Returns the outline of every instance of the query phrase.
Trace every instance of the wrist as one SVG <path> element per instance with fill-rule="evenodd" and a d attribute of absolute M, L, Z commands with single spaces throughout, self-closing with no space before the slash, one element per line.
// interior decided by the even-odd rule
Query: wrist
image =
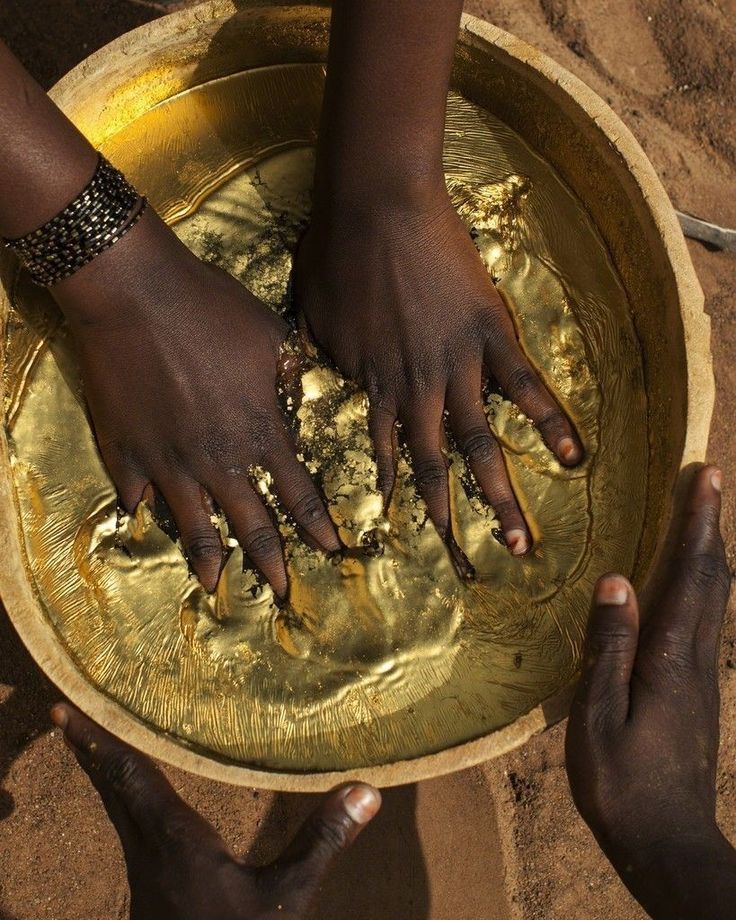
<path fill-rule="evenodd" d="M 431 215 L 445 209 L 450 204 L 442 170 L 388 169 L 376 175 L 367 171 L 355 177 L 348 171 L 337 174 L 331 179 L 316 183 L 312 213 L 312 223 L 322 223 L 354 224 L 364 221 L 370 221 L 391 215 Z"/>
<path fill-rule="evenodd" d="M 682 821 L 676 830 L 668 829 L 659 834 L 649 832 L 629 838 L 625 845 L 607 844 L 603 840 L 603 848 L 614 864 L 634 873 L 666 873 L 676 871 L 679 866 L 689 860 L 694 853 L 718 852 L 724 845 L 728 846 L 715 821 Z"/>
<path fill-rule="evenodd" d="M 170 268 L 184 246 L 152 209 L 148 208 L 138 222 L 121 239 L 74 274 L 49 290 L 72 327 L 78 331 L 86 327 L 129 327 L 140 321 L 149 321 L 155 318 L 151 311 L 146 317 L 139 316 L 137 306 L 139 299 L 136 294 L 146 282 L 150 281 L 160 289 L 161 283 L 159 268 L 164 263 Z M 146 298 L 149 312 L 155 303 L 157 312 L 163 310 L 167 302 L 167 297 Z"/>
<path fill-rule="evenodd" d="M 637 867 L 640 863 L 645 871 L 656 861 L 671 855 L 673 859 L 684 846 L 710 846 L 721 837 L 714 815 L 715 810 L 710 802 L 703 804 L 690 798 L 684 800 L 673 793 L 668 807 L 659 798 L 652 802 L 650 807 L 637 796 L 635 800 L 618 809 L 606 819 L 589 822 L 598 842 L 610 860 L 616 865 L 625 863 Z"/>
<path fill-rule="evenodd" d="M 667 836 L 638 848 L 634 845 L 627 852 L 607 853 L 622 881 L 655 920 L 665 920 L 675 916 L 684 919 L 727 915 L 720 912 L 720 904 L 730 903 L 736 893 L 736 852 L 722 834 L 714 822 L 685 828 L 680 836 Z"/>

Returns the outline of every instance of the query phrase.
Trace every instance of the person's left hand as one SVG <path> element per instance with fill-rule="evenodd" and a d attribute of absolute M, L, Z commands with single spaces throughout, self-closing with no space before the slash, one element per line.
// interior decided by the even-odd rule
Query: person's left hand
<path fill-rule="evenodd" d="M 327 795 L 282 855 L 271 865 L 253 869 L 233 854 L 212 826 L 178 796 L 163 775 L 148 758 L 116 739 L 69 704 L 57 704 L 52 711 L 52 719 L 63 730 L 66 741 L 94 785 L 121 840 L 128 871 L 132 920 L 296 920 L 310 915 L 323 882 L 337 855 L 348 848 L 381 807 L 380 793 L 372 787 L 356 783 L 337 789 Z"/>
<path fill-rule="evenodd" d="M 719 528 L 721 473 L 712 465 L 696 473 L 688 499 L 684 524 L 677 534 L 677 551 L 641 628 L 636 594 L 628 581 L 618 574 L 604 576 L 596 587 L 581 681 L 571 710 L 566 739 L 566 765 L 575 805 L 622 879 L 653 917 L 660 918 L 720 918 L 733 916 L 733 898 L 736 893 L 736 857 L 716 825 L 716 769 L 719 740 L 719 701 L 717 665 L 720 632 L 731 580 Z"/>

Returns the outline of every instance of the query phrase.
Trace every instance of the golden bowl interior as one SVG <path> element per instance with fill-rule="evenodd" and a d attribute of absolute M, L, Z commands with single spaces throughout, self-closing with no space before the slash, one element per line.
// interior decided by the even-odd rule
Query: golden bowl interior
<path fill-rule="evenodd" d="M 512 37 L 467 18 L 459 42 L 445 135 L 445 170 L 452 197 L 513 314 L 524 348 L 576 423 L 586 447 L 586 463 L 572 471 L 559 466 L 525 416 L 498 394 L 489 395 L 486 409 L 535 536 L 535 549 L 526 559 L 513 559 L 494 536 L 498 523 L 475 489 L 460 455 L 451 454 L 452 513 L 458 538 L 477 570 L 476 582 L 461 585 L 417 495 L 404 457 L 390 510 L 382 516 L 362 392 L 319 361 L 309 366 L 289 400 L 288 415 L 306 465 L 319 478 L 349 553 L 337 565 L 300 543 L 263 469 L 254 474 L 282 529 L 293 587 L 289 608 L 279 611 L 220 521 L 232 550 L 215 596 L 208 596 L 189 573 L 181 551 L 143 505 L 131 516 L 120 514 L 87 420 L 72 343 L 53 301 L 5 265 L 4 344 L 6 523 L 19 551 L 2 593 L 23 638 L 50 675 L 104 724 L 155 754 L 209 776 L 283 788 L 321 788 L 354 773 L 386 785 L 458 767 L 506 750 L 557 717 L 579 662 L 591 589 L 600 573 L 615 568 L 641 583 L 658 552 L 678 468 L 704 453 L 712 397 L 703 304 L 669 206 L 642 153 L 598 98 Z M 324 9 L 220 2 L 175 14 L 118 41 L 80 66 L 57 88 L 56 97 L 90 138 L 144 192 L 195 253 L 224 267 L 275 310 L 286 311 L 292 253 L 309 214 L 311 175 L 323 85 L 327 29 Z"/>

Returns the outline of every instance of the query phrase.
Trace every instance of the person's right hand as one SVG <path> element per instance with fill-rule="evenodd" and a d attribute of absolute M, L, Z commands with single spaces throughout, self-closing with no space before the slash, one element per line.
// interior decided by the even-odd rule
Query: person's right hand
<path fill-rule="evenodd" d="M 678 551 L 641 630 L 636 594 L 629 583 L 620 575 L 605 575 L 597 585 L 589 626 L 583 674 L 571 711 L 566 738 L 566 765 L 575 804 L 625 884 L 654 918 L 712 920 L 734 916 L 736 897 L 736 855 L 716 825 L 716 765 L 719 741 L 719 698 L 717 676 L 719 637 L 731 580 L 719 528 L 721 473 L 712 465 L 697 472 L 689 494 L 685 520 L 677 540 Z"/>
<path fill-rule="evenodd" d="M 349 847 L 380 809 L 381 795 L 375 788 L 358 782 L 339 788 L 325 796 L 281 856 L 272 864 L 258 868 L 249 866 L 232 852 L 214 828 L 178 796 L 151 760 L 109 734 L 69 704 L 57 704 L 52 711 L 52 719 L 63 731 L 66 742 L 94 785 L 119 836 L 127 867 L 131 895 L 130 920 L 300 920 L 310 916 L 322 885 L 337 856 Z"/>
<path fill-rule="evenodd" d="M 343 374 L 359 382 L 370 398 L 369 426 L 375 449 L 379 488 L 388 504 L 396 477 L 396 423 L 401 423 L 411 458 L 416 485 L 431 518 L 462 574 L 471 571 L 453 535 L 444 419 L 489 505 L 495 510 L 509 552 L 524 556 L 532 547 L 532 536 L 509 477 L 502 449 L 487 422 L 483 399 L 483 379 L 492 376 L 510 399 L 536 424 L 549 449 L 564 466 L 573 467 L 583 460 L 583 447 L 573 425 L 523 351 L 513 321 L 445 187 L 443 175 L 441 185 L 406 197 L 410 204 L 371 201 L 363 210 L 318 200 L 311 223 L 298 248 L 294 278 L 295 299 L 308 333 L 321 345 Z"/>
<path fill-rule="evenodd" d="M 125 508 L 132 513 L 150 483 L 162 494 L 177 524 L 185 552 L 206 590 L 215 589 L 224 555 L 220 539 L 211 519 L 213 498 L 225 514 L 242 548 L 283 600 L 288 584 L 280 537 L 266 508 L 250 483 L 252 468 L 261 466 L 271 474 L 279 499 L 304 534 L 328 553 L 340 550 L 340 542 L 320 496 L 305 468 L 299 462 L 278 401 L 277 388 L 281 347 L 287 332 L 286 324 L 226 273 L 197 259 L 151 210 L 113 247 L 51 291 L 69 320 L 76 342 L 87 397 L 101 453 Z"/>

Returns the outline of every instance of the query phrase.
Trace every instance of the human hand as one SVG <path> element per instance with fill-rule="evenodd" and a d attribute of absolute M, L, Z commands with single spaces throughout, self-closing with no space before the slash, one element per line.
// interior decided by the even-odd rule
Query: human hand
<path fill-rule="evenodd" d="M 262 467 L 272 475 L 279 498 L 302 532 L 326 552 L 339 551 L 339 540 L 314 483 L 298 460 L 278 402 L 277 387 L 281 348 L 288 327 L 224 271 L 199 261 L 150 210 L 131 232 L 77 274 L 55 286 L 52 292 L 67 316 L 76 341 L 86 393 L 102 457 L 118 489 L 122 505 L 132 513 L 150 483 L 163 495 L 178 527 L 185 552 L 205 589 L 215 589 L 223 559 L 221 540 L 211 520 L 213 499 L 219 505 L 246 554 L 271 584 L 281 599 L 289 590 L 280 537 L 267 510 L 249 481 L 253 467 Z"/>
<path fill-rule="evenodd" d="M 697 472 L 691 487 L 677 551 L 665 581 L 641 630 L 637 598 L 630 584 L 620 575 L 605 575 L 596 587 L 581 681 L 571 710 L 566 739 L 567 772 L 576 806 L 626 885 L 655 918 L 717 918 L 731 916 L 736 887 L 736 858 L 715 824 L 716 766 L 719 738 L 719 698 L 717 678 L 719 635 L 729 591 L 730 578 L 719 528 L 721 473 L 712 465 Z"/>
<path fill-rule="evenodd" d="M 131 920 L 296 920 L 310 915 L 322 885 L 336 857 L 348 848 L 381 807 L 380 793 L 370 785 L 350 784 L 327 795 L 281 856 L 273 864 L 253 869 L 233 854 L 212 826 L 177 795 L 162 773 L 145 757 L 109 734 L 69 704 L 57 704 L 52 711 L 52 719 L 64 732 L 65 740 L 97 790 L 120 839 L 126 861 L 131 895 Z"/>
<path fill-rule="evenodd" d="M 499 518 L 509 551 L 520 556 L 531 547 L 531 536 L 510 483 L 501 450 L 487 424 L 482 393 L 484 372 L 493 376 L 508 397 L 535 422 L 548 446 L 566 466 L 576 465 L 584 454 L 575 430 L 521 350 L 509 312 L 495 288 L 444 187 L 408 204 L 372 205 L 363 210 L 347 207 L 328 211 L 318 206 L 298 252 L 295 275 L 295 297 L 311 334 L 345 375 L 357 380 L 366 389 L 370 402 L 370 430 L 375 446 L 380 491 L 388 501 L 394 480 L 394 425 L 399 420 L 411 455 L 417 487 L 440 534 L 453 546 L 442 416 L 447 409 L 450 429 L 459 448 L 466 455 L 477 482 Z"/>

